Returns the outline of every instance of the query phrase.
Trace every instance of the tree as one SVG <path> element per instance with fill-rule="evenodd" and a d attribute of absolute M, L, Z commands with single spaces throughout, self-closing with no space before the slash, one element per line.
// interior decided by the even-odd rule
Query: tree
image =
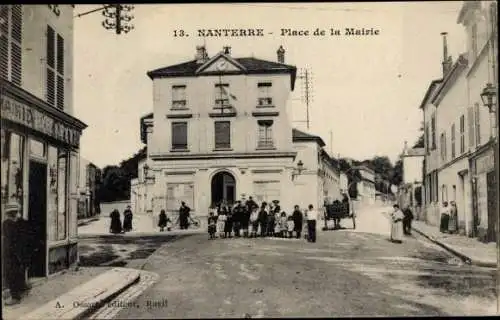
<path fill-rule="evenodd" d="M 418 139 L 415 143 L 413 147 L 414 148 L 424 148 L 425 144 L 424 143 L 424 134 L 421 134 Z"/>
<path fill-rule="evenodd" d="M 393 173 L 390 180 L 391 183 L 398 186 L 402 183 L 403 179 L 403 163 L 401 159 L 399 159 L 396 163 L 394 167 Z"/>

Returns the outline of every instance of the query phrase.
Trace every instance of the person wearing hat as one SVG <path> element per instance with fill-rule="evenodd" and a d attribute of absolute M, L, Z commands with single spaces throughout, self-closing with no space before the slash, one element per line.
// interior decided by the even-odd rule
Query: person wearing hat
<path fill-rule="evenodd" d="M 25 234 L 27 222 L 19 217 L 19 205 L 14 202 L 10 202 L 5 207 L 6 218 L 2 225 L 3 258 L 3 262 L 7 287 L 10 292 L 10 298 L 4 304 L 11 305 L 19 303 L 23 294 L 30 288 L 26 282 L 26 268 L 28 264 L 29 256 L 31 249 L 27 248 L 28 244 L 32 244 L 29 234 Z"/>
<path fill-rule="evenodd" d="M 133 216 L 130 205 L 128 205 L 124 211 L 123 214 L 124 218 L 123 223 L 123 231 L 126 232 L 132 231 L 133 228 L 132 223 Z"/>

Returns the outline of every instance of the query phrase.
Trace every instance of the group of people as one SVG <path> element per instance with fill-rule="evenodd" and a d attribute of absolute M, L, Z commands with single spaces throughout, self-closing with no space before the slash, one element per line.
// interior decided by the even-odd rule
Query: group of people
<path fill-rule="evenodd" d="M 449 206 L 447 201 L 444 201 L 441 209 L 440 230 L 441 233 L 448 233 L 452 234 L 458 232 L 458 215 L 457 206 L 455 201 L 451 201 Z"/>
<path fill-rule="evenodd" d="M 391 214 L 391 241 L 398 243 L 402 243 L 403 239 L 403 235 L 411 235 L 411 223 L 414 218 L 413 213 L 408 205 L 402 211 L 397 203 L 393 205 L 394 210 Z"/>
<path fill-rule="evenodd" d="M 120 216 L 120 212 L 116 209 L 113 210 L 110 215 L 111 220 L 110 229 L 110 233 L 118 234 L 127 232 L 132 231 L 132 226 L 133 214 L 130 206 L 127 206 L 123 213 L 123 225 Z"/>
<path fill-rule="evenodd" d="M 292 214 L 288 215 L 285 211 L 282 211 L 278 200 L 275 200 L 270 203 L 262 202 L 260 206 L 250 197 L 246 200 L 238 200 L 232 207 L 224 201 L 211 210 L 208 217 L 208 227 L 209 239 L 216 239 L 218 234 L 220 238 L 245 237 L 255 238 L 256 237 L 265 237 L 300 238 L 302 232 L 304 221 L 307 221 L 307 239 L 311 242 L 316 242 L 316 221 L 318 217 L 317 212 L 311 204 L 305 214 L 301 211 L 298 205 L 295 205 Z"/>

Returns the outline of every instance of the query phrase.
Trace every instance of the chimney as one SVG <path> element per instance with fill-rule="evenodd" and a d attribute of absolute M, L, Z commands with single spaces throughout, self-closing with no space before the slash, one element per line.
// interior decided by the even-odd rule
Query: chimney
<path fill-rule="evenodd" d="M 441 34 L 443 37 L 443 59 L 442 64 L 443 78 L 445 77 L 451 68 L 452 66 L 452 57 L 450 56 L 448 56 L 447 39 L 447 32 L 442 32 Z"/>
<path fill-rule="evenodd" d="M 207 54 L 205 46 L 196 46 L 196 55 L 195 57 L 197 64 L 202 64 L 208 60 L 208 54 Z"/>
<path fill-rule="evenodd" d="M 223 49 L 224 54 L 229 55 L 231 54 L 231 47 L 229 46 L 224 46 Z"/>
<path fill-rule="evenodd" d="M 279 49 L 277 51 L 277 59 L 279 63 L 283 63 L 284 65 L 285 61 L 285 51 L 282 45 L 280 45 Z"/>

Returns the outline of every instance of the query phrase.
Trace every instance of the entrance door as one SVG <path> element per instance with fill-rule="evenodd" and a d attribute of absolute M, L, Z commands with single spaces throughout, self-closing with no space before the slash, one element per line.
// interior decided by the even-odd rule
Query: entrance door
<path fill-rule="evenodd" d="M 488 241 L 495 241 L 496 239 L 497 212 L 496 205 L 497 207 L 496 200 L 497 202 L 496 195 L 495 173 L 496 172 L 492 171 L 487 173 L 487 200 L 488 222 Z"/>
<path fill-rule="evenodd" d="M 216 205 L 220 203 L 225 199 L 228 204 L 232 204 L 235 202 L 236 198 L 235 181 L 234 176 L 227 172 L 219 172 L 213 176 L 211 183 L 211 194 L 212 206 Z"/>
<path fill-rule="evenodd" d="M 35 250 L 33 254 L 31 266 L 29 268 L 29 277 L 44 277 L 46 274 L 46 216 L 47 212 L 46 203 L 47 171 L 46 165 L 35 161 L 30 161 L 29 170 L 29 194 L 28 217 L 29 224 L 34 228 L 34 234 Z"/>

